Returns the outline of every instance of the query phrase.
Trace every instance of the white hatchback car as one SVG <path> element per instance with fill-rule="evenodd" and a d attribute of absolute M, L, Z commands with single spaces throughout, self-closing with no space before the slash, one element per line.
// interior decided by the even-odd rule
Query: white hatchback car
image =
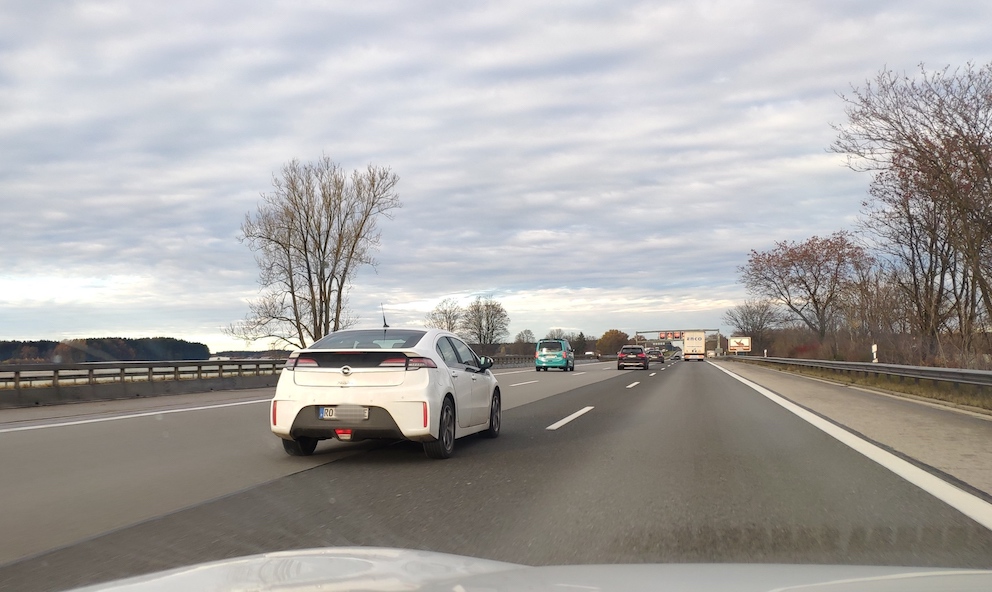
<path fill-rule="evenodd" d="M 382 328 L 343 330 L 327 335 L 309 347 L 291 354 L 280 376 L 271 405 L 271 430 L 282 439 L 286 453 L 296 456 L 311 455 L 318 440 L 334 438 L 345 442 L 377 438 L 406 439 L 423 443 L 426 454 L 432 458 L 449 458 L 453 452 L 455 439 L 480 432 L 489 437 L 498 437 L 501 421 L 501 403 L 499 385 L 490 370 L 493 359 L 477 356 L 467 344 L 452 333 L 435 329 L 405 329 Z"/>

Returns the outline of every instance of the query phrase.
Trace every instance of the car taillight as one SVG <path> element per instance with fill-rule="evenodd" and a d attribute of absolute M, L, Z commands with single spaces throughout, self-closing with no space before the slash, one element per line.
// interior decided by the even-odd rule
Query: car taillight
<path fill-rule="evenodd" d="M 413 357 L 407 359 L 407 371 L 416 370 L 420 368 L 435 368 L 437 367 L 435 363 L 432 359 L 425 357 Z"/>
<path fill-rule="evenodd" d="M 536 351 L 535 354 L 535 358 L 538 358 L 539 356 L 539 352 Z"/>
<path fill-rule="evenodd" d="M 318 363 L 313 359 L 300 356 L 299 352 L 295 352 L 290 355 L 285 364 L 284 368 L 287 369 L 292 370 L 299 367 L 318 367 Z"/>
<path fill-rule="evenodd" d="M 637 357 L 642 358 L 646 357 L 644 353 L 641 353 L 637 354 Z"/>
<path fill-rule="evenodd" d="M 407 358 L 403 357 L 398 358 L 390 358 L 382 361 L 379 365 L 381 367 L 406 367 L 407 363 Z"/>

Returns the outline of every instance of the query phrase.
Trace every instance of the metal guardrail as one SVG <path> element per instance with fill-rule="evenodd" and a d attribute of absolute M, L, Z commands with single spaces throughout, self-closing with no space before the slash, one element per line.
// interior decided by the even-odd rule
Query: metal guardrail
<path fill-rule="evenodd" d="M 194 380 L 231 377 L 278 375 L 286 360 L 278 359 L 249 359 L 245 360 L 211 360 L 79 363 L 73 364 L 21 364 L 0 366 L 0 389 L 21 389 L 41 387 L 57 387 L 139 382 Z M 494 357 L 495 367 L 512 367 L 533 364 L 534 355 L 507 355 Z"/>
<path fill-rule="evenodd" d="M 39 387 L 52 387 L 174 380 L 199 380 L 213 378 L 256 376 L 278 374 L 284 364 L 285 360 L 209 360 L 81 363 L 73 364 L 29 364 L 0 366 L 0 389 L 19 389 Z"/>
<path fill-rule="evenodd" d="M 745 362 L 766 363 L 830 370 L 846 374 L 860 374 L 877 377 L 884 376 L 896 377 L 900 379 L 926 380 L 969 385 L 992 386 L 992 372 L 979 370 L 928 367 L 862 362 L 842 362 L 836 361 L 740 356 L 729 356 L 721 359 Z"/>

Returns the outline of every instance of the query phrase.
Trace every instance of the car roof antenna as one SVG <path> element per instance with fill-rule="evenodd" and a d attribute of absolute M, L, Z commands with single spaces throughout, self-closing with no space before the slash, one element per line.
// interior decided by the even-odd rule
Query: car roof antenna
<path fill-rule="evenodd" d="M 383 320 L 383 329 L 385 329 L 389 328 L 389 326 L 386 321 L 386 318 L 384 312 L 383 304 L 381 303 L 380 302 L 380 307 L 382 312 Z"/>

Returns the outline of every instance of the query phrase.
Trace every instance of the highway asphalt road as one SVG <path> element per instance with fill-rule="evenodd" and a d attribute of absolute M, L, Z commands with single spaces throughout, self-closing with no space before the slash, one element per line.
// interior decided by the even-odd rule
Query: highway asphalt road
<path fill-rule="evenodd" d="M 173 410 L 118 406 L 59 419 L 0 414 L 0 497 L 3 501 L 0 589 L 51 590 L 215 559 L 276 550 L 333 545 L 370 545 L 425 549 L 528 564 L 647 562 L 730 562 L 871 564 L 992 568 L 992 531 L 836 440 L 713 365 L 681 362 L 645 370 L 618 371 L 610 364 L 585 364 L 572 373 L 499 371 L 505 404 L 503 432 L 496 441 L 472 437 L 457 442 L 454 459 L 428 461 L 419 445 L 404 443 L 349 445 L 325 442 L 311 459 L 290 459 L 267 429 L 264 391 L 212 395 L 225 407 L 178 411 L 191 402 L 170 397 Z M 38 426 L 85 420 L 101 421 L 56 427 Z M 123 419 L 129 413 L 152 413 Z"/>

